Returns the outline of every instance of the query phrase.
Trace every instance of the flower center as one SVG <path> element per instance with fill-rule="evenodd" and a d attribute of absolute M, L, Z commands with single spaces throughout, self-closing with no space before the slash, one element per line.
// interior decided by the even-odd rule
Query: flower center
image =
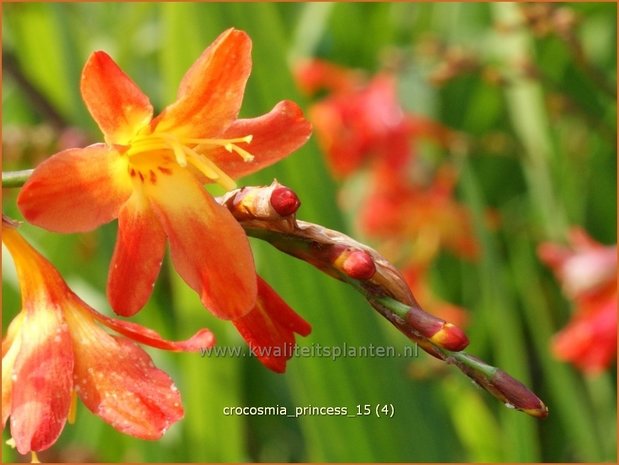
<path fill-rule="evenodd" d="M 133 138 L 125 155 L 130 159 L 135 159 L 139 155 L 155 152 L 173 152 L 176 163 L 185 169 L 190 164 L 211 181 L 217 183 L 228 190 L 236 188 L 236 182 L 208 157 L 208 152 L 221 147 L 232 154 L 238 155 L 246 162 L 251 162 L 255 156 L 238 145 L 251 143 L 253 136 L 249 135 L 243 137 L 227 139 L 189 138 L 178 137 L 171 134 L 160 134 L 155 133 L 146 135 L 138 135 Z"/>

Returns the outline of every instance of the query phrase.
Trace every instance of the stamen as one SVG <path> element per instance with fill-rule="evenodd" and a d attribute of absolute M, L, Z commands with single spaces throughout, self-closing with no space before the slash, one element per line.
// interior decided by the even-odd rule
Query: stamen
<path fill-rule="evenodd" d="M 253 139 L 253 135 L 248 135 L 243 137 L 230 139 L 185 139 L 185 142 L 199 144 L 196 148 L 199 152 L 200 148 L 204 146 L 221 146 L 230 153 L 234 152 L 240 156 L 246 162 L 253 161 L 254 155 L 238 146 L 237 143 L 251 143 Z"/>
<path fill-rule="evenodd" d="M 188 156 L 189 154 L 188 161 L 208 178 L 216 182 L 227 190 L 231 190 L 236 188 L 236 182 L 230 177 L 213 162 L 209 159 L 200 155 L 200 154 L 191 149 L 187 148 Z"/>
<path fill-rule="evenodd" d="M 237 154 L 241 156 L 245 162 L 249 162 L 253 161 L 254 157 L 254 155 L 253 155 L 247 151 L 237 146 L 234 146 L 234 150 Z"/>
<path fill-rule="evenodd" d="M 139 136 L 132 140 L 130 146 L 128 153 L 127 151 L 128 156 L 130 156 L 149 151 L 164 150 L 169 148 L 170 143 L 163 138 L 164 137 L 151 135 L 152 136 Z"/>
<path fill-rule="evenodd" d="M 186 167 L 187 163 L 187 161 L 185 153 L 183 147 L 177 145 L 173 145 L 173 149 L 175 156 L 176 162 L 182 167 Z"/>
<path fill-rule="evenodd" d="M 201 139 L 197 138 L 193 139 L 192 138 L 182 139 L 186 143 L 213 145 L 224 145 L 230 143 L 250 143 L 253 139 L 253 135 L 248 135 L 239 138 L 227 139 L 213 139 L 205 138 Z"/>
<path fill-rule="evenodd" d="M 77 394 L 75 390 L 73 390 L 71 394 L 71 401 L 68 414 L 67 416 L 67 420 L 69 424 L 74 424 L 75 422 L 77 410 Z"/>
<path fill-rule="evenodd" d="M 141 153 L 153 151 L 172 151 L 176 162 L 179 166 L 185 168 L 190 163 L 210 180 L 219 184 L 227 190 L 236 188 L 236 182 L 220 168 L 209 158 L 207 153 L 201 153 L 203 148 L 222 147 L 229 152 L 237 154 L 246 162 L 254 161 L 254 155 L 237 145 L 241 143 L 251 143 L 254 135 L 248 135 L 241 137 L 228 139 L 188 138 L 179 138 L 171 134 L 151 134 L 147 136 L 137 136 L 131 143 L 127 155 L 131 157 Z"/>

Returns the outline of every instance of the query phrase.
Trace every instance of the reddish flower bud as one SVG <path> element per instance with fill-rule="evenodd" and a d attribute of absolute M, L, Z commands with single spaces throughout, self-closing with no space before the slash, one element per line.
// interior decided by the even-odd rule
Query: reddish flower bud
<path fill-rule="evenodd" d="M 289 216 L 295 213 L 299 208 L 301 204 L 300 200 L 294 191 L 287 187 L 279 187 L 274 189 L 271 195 L 270 200 L 271 205 L 280 216 Z"/>
<path fill-rule="evenodd" d="M 443 320 L 423 311 L 421 308 L 412 307 L 407 315 L 407 321 L 416 331 L 436 345 L 444 349 L 452 351 L 460 351 L 467 347 L 469 342 L 467 337 L 463 331 L 452 323 L 448 323 Z"/>
<path fill-rule="evenodd" d="M 507 407 L 516 409 L 538 418 L 545 418 L 548 414 L 548 409 L 544 403 L 531 391 L 526 386 L 503 371 L 498 368 L 496 372 L 492 377 L 490 381 L 490 388 L 498 398 L 502 400 Z"/>
<path fill-rule="evenodd" d="M 366 280 L 371 279 L 374 275 L 376 271 L 376 265 L 373 259 L 369 253 L 363 250 L 346 248 L 344 251 L 339 254 L 334 262 L 335 267 L 353 279 Z"/>
<path fill-rule="evenodd" d="M 442 328 L 433 335 L 430 340 L 441 347 L 451 351 L 460 351 L 464 349 L 468 346 L 469 342 L 468 338 L 463 330 L 451 323 L 445 323 Z"/>

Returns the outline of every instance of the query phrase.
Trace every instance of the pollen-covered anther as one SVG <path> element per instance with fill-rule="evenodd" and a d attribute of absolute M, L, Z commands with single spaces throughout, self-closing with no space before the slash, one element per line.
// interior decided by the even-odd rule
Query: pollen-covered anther
<path fill-rule="evenodd" d="M 353 279 L 364 280 L 372 279 L 376 271 L 376 266 L 374 261 L 370 254 L 363 250 L 346 248 L 337 258 L 334 263 L 335 267 Z"/>
<path fill-rule="evenodd" d="M 293 190 L 287 187 L 282 186 L 275 189 L 272 191 L 270 199 L 270 203 L 274 210 L 280 215 L 284 217 L 294 214 L 299 208 L 301 204 L 301 201 Z"/>

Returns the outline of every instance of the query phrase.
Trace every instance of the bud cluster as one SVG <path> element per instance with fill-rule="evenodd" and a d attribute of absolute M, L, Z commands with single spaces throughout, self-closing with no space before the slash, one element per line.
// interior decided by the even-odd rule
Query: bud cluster
<path fill-rule="evenodd" d="M 475 382 L 507 406 L 540 418 L 547 416 L 547 408 L 539 398 L 521 383 L 502 371 L 462 351 L 470 343 L 463 330 L 453 324 L 424 311 L 415 299 L 400 272 L 375 250 L 357 242 L 344 234 L 315 224 L 296 220 L 294 214 L 300 204 L 296 195 L 292 190 L 274 181 L 269 187 L 243 187 L 218 200 L 229 209 L 248 234 L 267 241 L 279 250 L 311 264 L 332 277 L 350 284 L 363 294 L 374 308 L 405 335 L 434 357 L 456 366 Z"/>

